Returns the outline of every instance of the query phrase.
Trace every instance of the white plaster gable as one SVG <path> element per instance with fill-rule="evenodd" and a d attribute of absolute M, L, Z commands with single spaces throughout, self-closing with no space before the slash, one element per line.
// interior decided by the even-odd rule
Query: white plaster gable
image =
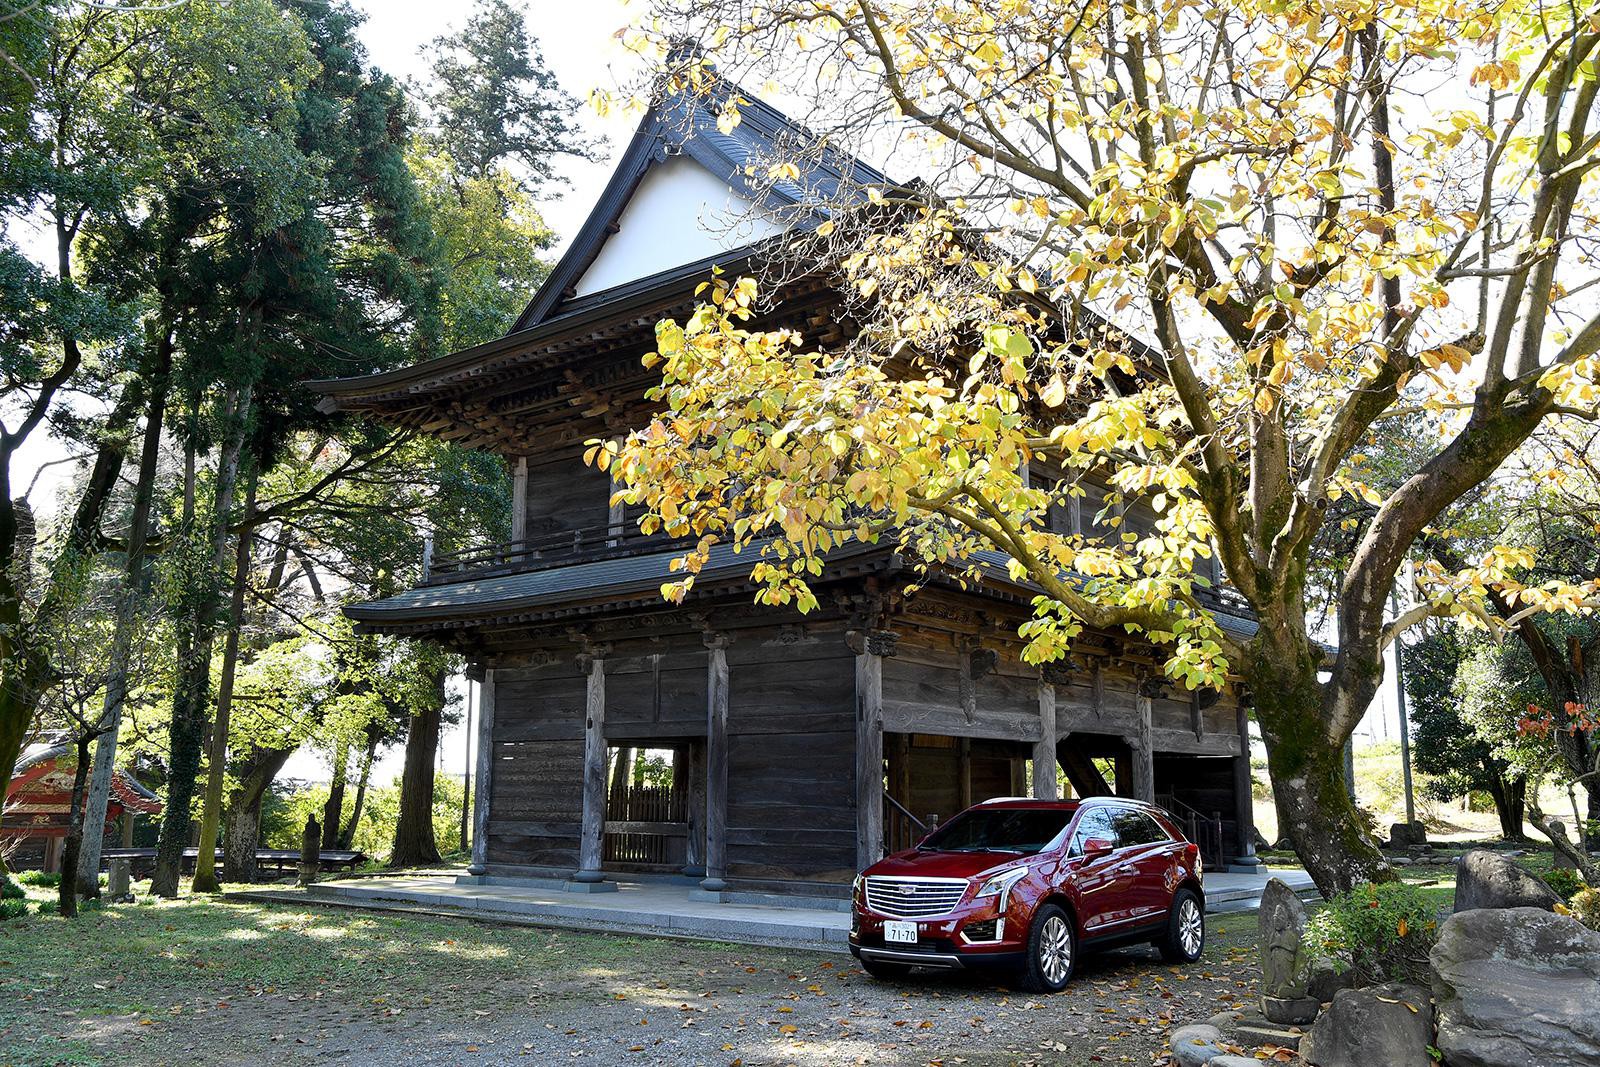
<path fill-rule="evenodd" d="M 576 295 L 584 296 L 708 257 L 783 232 L 780 224 L 687 155 L 677 155 L 649 168 L 617 220 L 618 230 L 607 238 L 593 262 L 574 286 Z"/>

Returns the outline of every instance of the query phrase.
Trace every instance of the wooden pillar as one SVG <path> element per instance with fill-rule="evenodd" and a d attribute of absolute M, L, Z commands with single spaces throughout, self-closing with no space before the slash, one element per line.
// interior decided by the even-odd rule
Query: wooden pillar
<path fill-rule="evenodd" d="M 1155 790 L 1153 760 L 1153 704 L 1146 681 L 1141 677 L 1136 694 L 1137 735 L 1132 739 L 1132 792 L 1136 799 L 1153 802 L 1155 798 Z"/>
<path fill-rule="evenodd" d="M 705 744 L 694 739 L 683 750 L 686 831 L 685 864 L 682 873 L 691 877 L 699 878 L 705 876 L 706 786 L 707 782 Z"/>
<path fill-rule="evenodd" d="M 612 466 L 610 478 L 608 500 L 608 532 L 612 544 L 617 544 L 626 532 L 626 505 L 620 501 L 613 502 L 611 498 L 624 487 L 618 467 Z M 615 447 L 620 448 L 623 438 L 613 437 L 610 443 Z"/>
<path fill-rule="evenodd" d="M 884 783 L 882 717 L 882 659 L 893 654 L 897 635 L 887 631 L 852 632 L 851 641 L 856 653 L 856 771 L 855 782 L 857 805 L 857 870 L 865 869 L 883 856 L 883 797 Z"/>
<path fill-rule="evenodd" d="M 582 809 L 579 849 L 579 869 L 574 876 L 574 881 L 581 884 L 597 884 L 603 881 L 602 863 L 607 781 L 607 748 L 604 735 L 605 699 L 604 650 L 596 649 L 579 656 L 579 666 L 587 673 Z"/>
<path fill-rule="evenodd" d="M 1240 752 L 1233 760 L 1235 803 L 1236 837 L 1233 857 L 1229 866 L 1254 870 L 1262 864 L 1255 851 L 1255 829 L 1253 807 L 1253 784 L 1250 763 L 1248 709 L 1242 700 L 1236 710 L 1236 723 Z"/>
<path fill-rule="evenodd" d="M 704 877 L 701 882 L 701 890 L 716 893 L 726 889 L 727 852 L 728 724 L 730 679 L 726 653 L 731 640 L 724 633 L 707 633 L 704 639 L 708 650 L 707 669 L 707 739 L 706 744 Z"/>
<path fill-rule="evenodd" d="M 958 740 L 958 750 L 959 798 L 961 810 L 965 810 L 973 804 L 973 796 L 971 766 L 971 738 L 963 737 Z"/>
<path fill-rule="evenodd" d="M 136 813 L 131 809 L 126 809 L 122 818 L 122 846 L 126 848 L 133 847 Z"/>
<path fill-rule="evenodd" d="M 886 739 L 888 795 L 919 818 L 923 818 L 925 813 L 917 813 L 911 809 L 911 735 L 904 733 L 895 733 Z M 914 825 L 898 811 L 890 809 L 888 824 L 894 831 L 886 835 L 885 848 L 888 853 L 907 848 L 921 835 Z"/>
<path fill-rule="evenodd" d="M 479 875 L 486 874 L 493 762 L 493 730 L 495 710 L 495 670 L 486 670 L 479 686 L 475 771 L 471 862 L 468 868 L 468 874 Z"/>
<path fill-rule="evenodd" d="M 513 469 L 512 485 L 513 491 L 511 525 L 511 534 L 513 542 L 526 539 L 527 516 L 528 463 L 526 456 L 517 459 Z"/>
<path fill-rule="evenodd" d="M 1038 700 L 1040 723 L 1040 739 L 1035 743 L 1032 758 L 1033 796 L 1038 799 L 1053 800 L 1058 799 L 1057 778 L 1057 725 L 1056 686 L 1042 679 L 1038 682 Z"/>

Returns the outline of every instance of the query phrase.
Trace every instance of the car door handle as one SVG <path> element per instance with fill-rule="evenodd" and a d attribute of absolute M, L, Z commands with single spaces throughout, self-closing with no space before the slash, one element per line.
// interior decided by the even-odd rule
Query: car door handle
<path fill-rule="evenodd" d="M 1117 873 L 1121 874 L 1132 873 L 1136 873 L 1138 869 L 1137 865 L 1129 863 L 1120 865 L 1115 869 Z"/>

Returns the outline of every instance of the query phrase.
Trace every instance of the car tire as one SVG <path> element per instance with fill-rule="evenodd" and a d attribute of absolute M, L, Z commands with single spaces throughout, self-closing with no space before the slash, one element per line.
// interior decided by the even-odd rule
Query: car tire
<path fill-rule="evenodd" d="M 1058 993 L 1069 983 L 1074 972 L 1078 953 L 1078 941 L 1074 920 L 1065 910 L 1055 904 L 1047 904 L 1036 911 L 1030 927 L 1025 960 L 1020 969 L 1020 984 L 1026 991 L 1040 993 Z"/>
<path fill-rule="evenodd" d="M 910 965 L 899 963 L 883 961 L 876 961 L 863 958 L 859 962 L 868 975 L 875 979 L 882 981 L 893 981 L 905 979 L 910 973 L 912 969 Z"/>
<path fill-rule="evenodd" d="M 1203 902 L 1192 889 L 1184 888 L 1175 893 L 1169 913 L 1166 932 L 1156 943 L 1164 960 L 1170 963 L 1193 963 L 1201 957 L 1205 943 L 1205 923 Z"/>

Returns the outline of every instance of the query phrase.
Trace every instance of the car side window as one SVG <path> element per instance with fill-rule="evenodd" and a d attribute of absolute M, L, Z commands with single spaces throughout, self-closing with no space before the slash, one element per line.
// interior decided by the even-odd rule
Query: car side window
<path fill-rule="evenodd" d="M 1112 817 L 1112 821 L 1117 831 L 1120 844 L 1124 846 L 1152 844 L 1168 840 L 1168 836 L 1156 822 L 1146 813 L 1132 808 L 1124 808 L 1116 811 Z"/>
<path fill-rule="evenodd" d="M 1083 813 L 1075 830 L 1069 852 L 1070 855 L 1081 856 L 1084 852 L 1083 843 L 1092 838 L 1111 840 L 1113 847 L 1117 846 L 1118 835 L 1110 813 L 1104 808 L 1091 808 Z"/>

